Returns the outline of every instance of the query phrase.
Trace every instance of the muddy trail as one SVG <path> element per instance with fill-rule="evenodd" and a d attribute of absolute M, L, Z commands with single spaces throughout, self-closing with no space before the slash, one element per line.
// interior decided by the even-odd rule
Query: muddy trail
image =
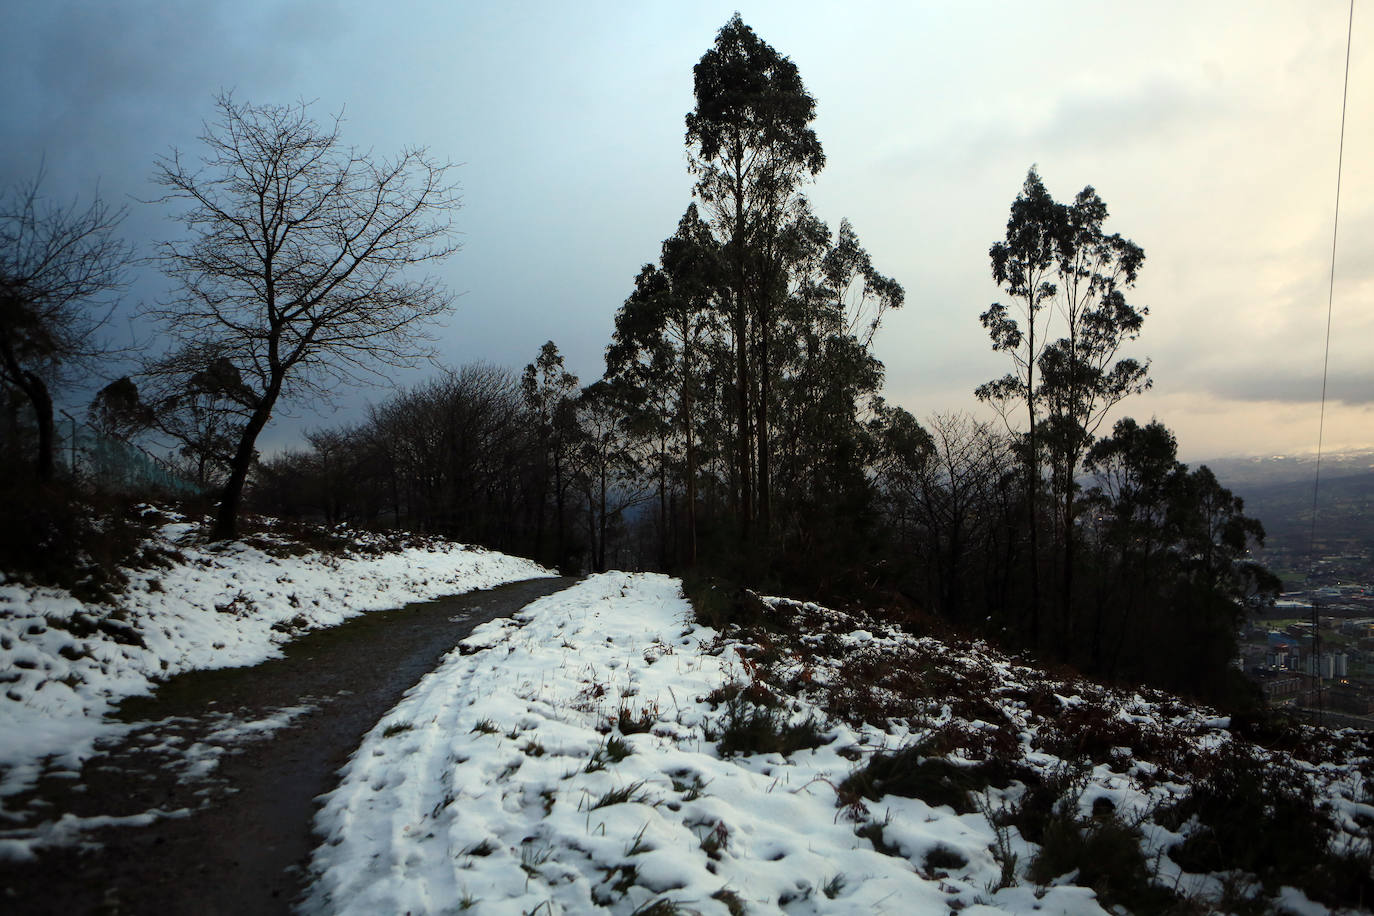
<path fill-rule="evenodd" d="M 285 647 L 285 656 L 252 667 L 190 672 L 166 681 L 153 696 L 126 699 L 117 714 L 128 730 L 87 762 L 80 773 L 51 771 L 27 797 L 13 799 L 15 809 L 25 804 L 45 830 L 77 841 L 43 849 L 35 862 L 0 862 L 0 912 L 19 914 L 286 914 L 305 888 L 316 797 L 334 787 L 337 772 L 365 733 L 450 649 L 482 622 L 514 613 L 533 600 L 570 586 L 572 579 L 535 579 L 386 612 L 367 613 L 335 627 L 305 635 Z"/>

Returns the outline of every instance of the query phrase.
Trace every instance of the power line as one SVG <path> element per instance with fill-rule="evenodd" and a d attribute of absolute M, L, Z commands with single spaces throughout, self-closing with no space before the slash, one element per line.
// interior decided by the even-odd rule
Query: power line
<path fill-rule="evenodd" d="M 1317 513 L 1324 431 L 1324 415 L 1327 389 L 1330 343 L 1334 296 L 1334 285 L 1339 217 L 1339 207 L 1343 166 L 1343 152 L 1348 92 L 1348 82 L 1353 21 L 1354 0 L 1350 0 L 1340 133 L 1338 151 L 1338 163 L 1331 254 L 1331 263 L 1328 294 L 1328 307 L 1325 338 L 1316 465 L 1314 481 L 1312 520 L 1309 549 L 1314 554 L 1317 523 Z"/>
<path fill-rule="evenodd" d="M 1334 296 L 1334 288 L 1339 220 L 1339 208 L 1343 167 L 1343 151 L 1348 95 L 1348 85 L 1353 29 L 1354 0 L 1350 0 L 1347 30 L 1347 42 L 1338 151 L 1338 162 L 1331 253 L 1331 263 L 1328 293 L 1328 307 L 1325 338 L 1316 463 L 1315 467 L 1309 552 L 1311 568 L 1315 572 L 1316 560 L 1315 542 L 1317 527 L 1321 463 L 1323 448 L 1325 403 L 1327 394 L 1330 343 Z M 1312 606 L 1314 671 L 1317 689 L 1319 723 L 1321 714 L 1321 660 L 1318 648 L 1319 620 L 1317 613 L 1317 603 L 1314 596 Z"/>

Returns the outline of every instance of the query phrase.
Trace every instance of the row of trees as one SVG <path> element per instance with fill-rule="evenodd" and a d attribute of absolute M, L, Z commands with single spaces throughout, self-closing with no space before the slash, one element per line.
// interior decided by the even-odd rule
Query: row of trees
<path fill-rule="evenodd" d="M 640 457 L 649 445 L 629 435 L 612 387 L 600 382 L 583 388 L 566 368 L 555 344 L 546 343 L 522 375 L 482 363 L 442 373 L 371 408 L 366 419 L 347 428 L 309 433 L 306 448 L 283 452 L 257 465 L 253 498 L 265 510 L 291 517 L 314 517 L 331 524 L 380 525 L 445 534 L 575 570 L 654 564 L 629 540 L 628 510 L 644 502 L 649 488 L 641 479 Z"/>
<path fill-rule="evenodd" d="M 1052 493 L 1048 479 L 1033 493 L 1025 487 L 1025 436 L 961 414 L 932 416 L 912 460 L 891 462 L 878 475 L 892 531 L 893 567 L 920 605 L 959 627 L 1016 646 L 1031 647 L 1100 675 L 1149 682 L 1218 699 L 1227 699 L 1236 685 L 1230 664 L 1245 602 L 1277 591 L 1280 583 L 1250 557 L 1250 548 L 1263 539 L 1262 525 L 1244 514 L 1242 501 L 1221 485 L 1207 467 L 1190 468 L 1178 461 L 1175 437 L 1158 421 L 1142 426 L 1128 418 L 1117 421 L 1109 435 L 1095 440 L 1085 456 L 1085 476 L 1074 498 L 1078 520 L 1072 531 L 1073 591 L 1065 601 L 1058 593 L 1038 632 L 1032 635 L 1034 579 L 1060 567 L 1062 554 L 1050 548 L 1037 555 L 1033 547 L 1054 542 L 1057 518 L 1041 509 L 1034 517 L 1039 537 L 1028 526 L 1029 503 L 1047 504 Z"/>
<path fill-rule="evenodd" d="M 195 162 L 174 151 L 156 166 L 169 203 L 180 205 L 187 233 L 157 255 L 181 295 L 153 314 L 175 346 L 99 395 L 91 416 L 112 434 L 170 436 L 200 482 L 220 488 L 213 536 L 233 536 L 244 486 L 270 512 L 437 531 L 578 570 L 628 566 L 721 574 L 748 584 L 835 600 L 898 599 L 970 628 L 1113 675 L 1149 676 L 1179 688 L 1216 692 L 1232 652 L 1238 601 L 1275 584 L 1246 558 L 1262 530 L 1207 470 L 1183 467 L 1167 429 L 1122 420 L 1102 436 L 1111 409 L 1149 386 L 1148 365 L 1122 352 L 1139 335 L 1147 312 L 1126 300 L 1145 260 L 1140 246 L 1106 230 L 1107 206 L 1090 187 L 1061 204 L 1032 169 L 990 254 L 991 273 L 1005 297 L 980 319 L 1012 370 L 976 390 L 1003 418 L 999 427 L 951 414 L 921 422 L 881 398 L 883 370 L 872 343 L 885 314 L 903 304 L 903 288 L 876 268 L 847 220 L 833 229 L 814 214 L 804 191 L 826 162 L 812 125 L 816 108 L 794 65 L 733 16 L 696 67 L 685 136 L 695 195 L 654 263 L 643 265 L 616 317 L 603 377 L 583 387 L 549 341 L 520 375 L 482 364 L 448 372 L 378 404 L 355 426 L 312 433 L 303 449 L 255 462 L 255 440 L 284 399 L 325 398 L 339 385 L 425 356 L 425 324 L 449 308 L 448 294 L 411 270 L 454 251 L 447 217 L 458 203 L 444 166 L 415 149 L 383 162 L 341 145 L 337 124 L 320 126 L 303 107 L 246 106 L 224 96 Z M 51 406 L 33 380 L 57 380 L 53 367 L 79 362 L 93 326 L 79 323 L 79 303 L 117 287 L 126 258 L 106 210 L 37 212 L 32 198 L 7 224 L 58 245 L 68 265 L 92 270 L 40 283 L 20 269 L 46 248 L 5 239 L 4 310 L 0 315 L 0 381 L 27 397 L 37 426 L 37 474 L 52 476 Z"/>
<path fill-rule="evenodd" d="M 1043 467 L 1048 466 L 1052 547 L 1057 556 L 1059 609 L 1071 621 L 1080 467 L 1109 411 L 1124 398 L 1149 388 L 1148 365 L 1120 355 L 1121 347 L 1138 336 L 1148 309 L 1137 309 L 1126 300 L 1125 291 L 1134 284 L 1144 259 L 1144 250 L 1129 240 L 1103 230 L 1108 208 L 1091 187 L 1084 188 L 1069 205 L 1054 200 L 1033 168 L 1012 206 L 1005 237 L 989 249 L 993 277 L 1014 304 L 995 303 L 979 317 L 991 336 L 993 349 L 1010 355 L 1013 371 L 976 389 L 978 399 L 994 404 L 1007 422 L 1018 406 L 1026 411 L 1026 430 L 1021 447 L 1031 555 L 1041 555 L 1038 536 Z M 1044 591 L 1038 562 L 1031 565 L 1027 624 L 1032 640 L 1039 636 Z"/>

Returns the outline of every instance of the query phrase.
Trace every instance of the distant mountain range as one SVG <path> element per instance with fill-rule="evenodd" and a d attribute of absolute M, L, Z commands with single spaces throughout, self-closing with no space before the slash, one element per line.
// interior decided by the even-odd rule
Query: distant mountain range
<path fill-rule="evenodd" d="M 1241 485 L 1257 484 L 1312 483 L 1317 467 L 1315 454 L 1279 455 L 1263 457 L 1223 458 L 1188 463 L 1192 466 L 1204 464 L 1211 468 L 1223 484 L 1234 491 Z M 1359 450 L 1324 454 L 1321 459 L 1322 479 L 1374 473 L 1374 449 Z"/>
<path fill-rule="evenodd" d="M 1195 463 L 1210 466 L 1222 484 L 1244 499 L 1246 514 L 1261 520 L 1267 532 L 1266 548 L 1306 556 L 1313 544 L 1312 512 L 1317 466 L 1315 455 L 1280 455 L 1255 458 L 1229 458 Z M 1374 543 L 1374 449 L 1322 455 L 1315 532 L 1315 551 L 1318 556 L 1334 554 L 1359 555 L 1373 561 Z"/>

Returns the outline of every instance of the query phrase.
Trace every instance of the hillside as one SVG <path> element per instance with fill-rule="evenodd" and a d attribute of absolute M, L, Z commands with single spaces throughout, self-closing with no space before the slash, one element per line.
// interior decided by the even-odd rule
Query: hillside
<path fill-rule="evenodd" d="M 1257 742 L 1214 713 L 1157 693 L 1118 691 L 1036 670 L 976 644 L 951 644 L 902 632 L 868 616 L 780 599 L 749 599 L 755 624 L 720 632 L 698 624 L 675 579 L 610 572 L 478 630 L 371 732 L 320 813 L 311 912 L 428 912 L 475 906 L 479 911 L 768 913 L 977 911 L 1095 913 L 1121 906 L 1133 912 L 1287 911 L 1312 914 L 1371 900 L 1367 734 L 1280 730 Z"/>
<path fill-rule="evenodd" d="M 361 613 L 550 573 L 530 561 L 436 539 L 336 531 L 314 531 L 314 547 L 271 525 L 238 543 L 204 543 L 197 522 L 166 510 L 145 509 L 144 521 L 152 532 L 138 552 L 141 566 L 118 571 L 125 584 L 103 601 L 79 600 L 66 589 L 32 586 L 0 572 L 0 814 L 6 816 L 6 799 L 30 786 L 43 765 L 76 767 L 90 755 L 97 739 L 120 731 L 107 717 L 121 699 L 154 691 L 159 681 L 183 671 L 251 665 L 280 654 L 280 647 L 303 632 L 328 627 Z"/>
<path fill-rule="evenodd" d="M 1109 689 L 1064 672 L 1048 672 L 977 643 L 950 642 L 905 631 L 872 613 L 703 588 L 688 601 L 677 579 L 615 571 L 597 576 L 476 629 L 371 729 L 319 809 L 306 910 L 313 913 L 604 911 L 616 913 L 1029 912 L 1321 912 L 1363 909 L 1374 899 L 1370 735 L 1232 720 L 1158 692 Z M 270 533 L 228 548 L 198 544 L 186 519 L 167 518 L 154 541 L 163 558 L 157 569 L 127 570 L 130 585 L 110 607 L 11 582 L 0 589 L 0 642 L 10 682 L 0 712 L 6 796 L 31 783 L 40 769 L 75 768 L 100 736 L 121 728 L 108 715 L 119 698 L 154 689 L 163 672 L 265 659 L 303 630 L 331 625 L 369 608 L 543 573 L 527 561 L 436 542 L 364 538 L 351 550 L 326 554 Z M 12 860 L 42 856 L 52 844 L 106 842 L 169 813 L 0 833 L 0 854 Z M 297 725 L 286 715 L 252 725 L 257 742 L 273 741 Z M 195 748 L 158 747 L 193 769 Z"/>

